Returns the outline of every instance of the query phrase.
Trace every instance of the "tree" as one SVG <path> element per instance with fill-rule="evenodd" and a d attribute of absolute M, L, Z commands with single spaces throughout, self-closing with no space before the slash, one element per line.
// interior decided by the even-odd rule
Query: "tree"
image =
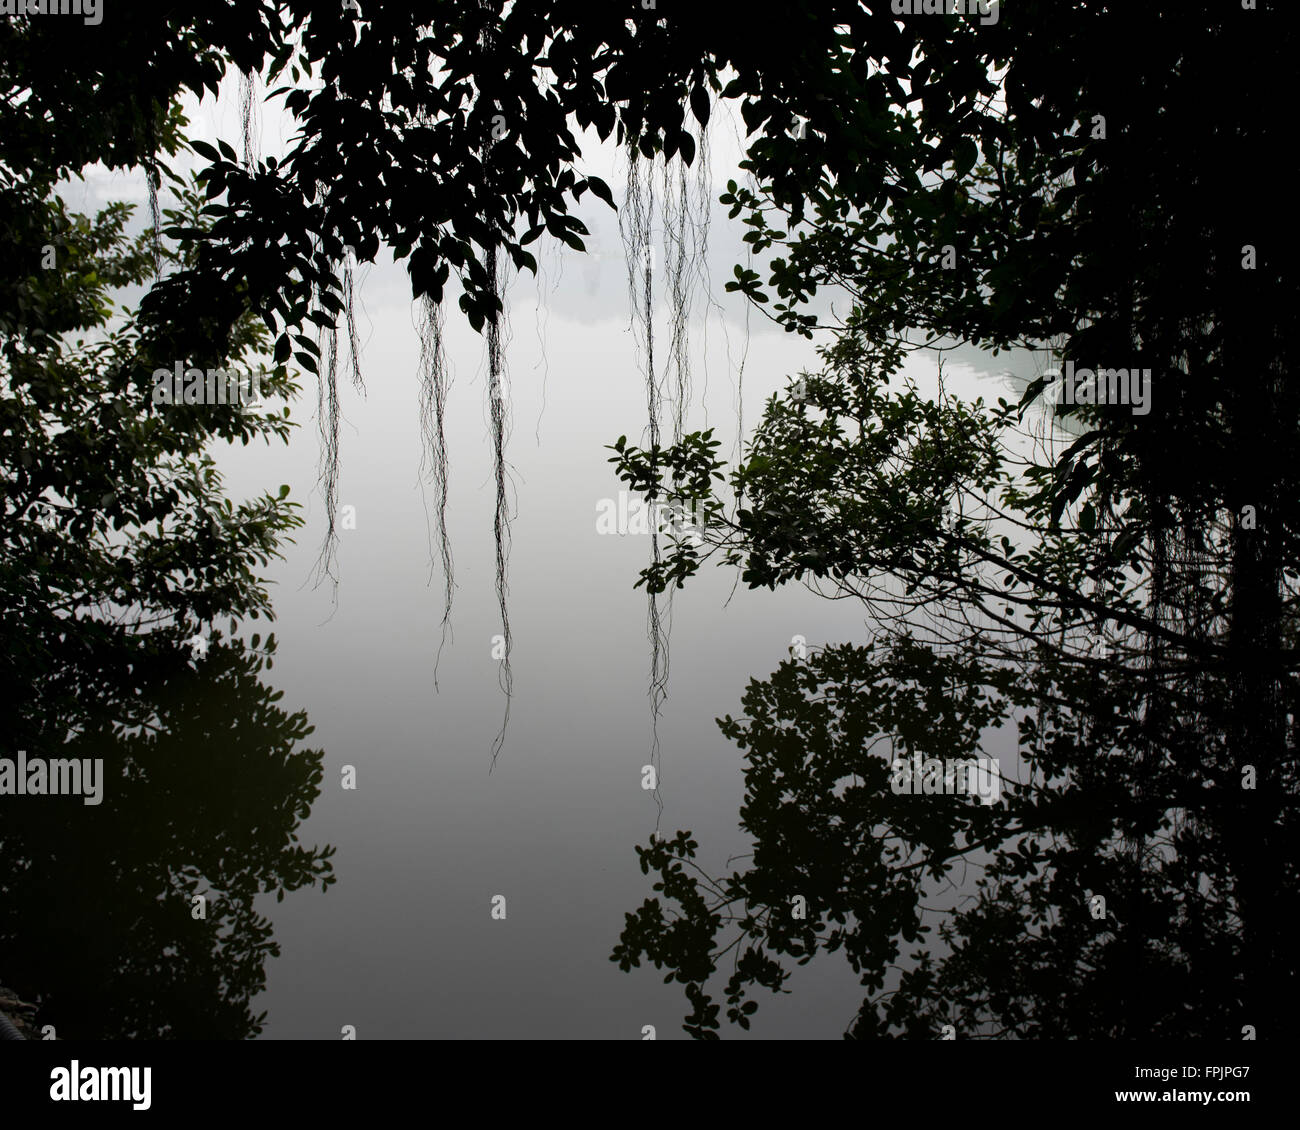
<path fill-rule="evenodd" d="M 499 601 L 506 639 L 502 676 L 509 687 L 509 630 L 505 578 L 509 525 L 504 452 L 509 419 L 501 396 L 500 299 L 506 262 L 518 270 L 535 267 L 528 245 L 545 234 L 581 251 L 584 229 L 568 208 L 589 190 L 613 205 L 610 189 L 580 172 L 572 123 L 618 140 L 629 154 L 628 262 L 641 262 L 654 195 L 639 188 L 634 166 L 660 155 L 675 166 L 679 199 L 718 98 L 738 99 L 760 160 L 795 167 L 808 159 L 788 134 L 798 117 L 817 119 L 818 156 L 908 168 L 926 152 L 926 139 L 906 118 L 882 111 L 905 85 L 965 114 L 987 86 L 962 55 L 956 71 L 944 62 L 971 32 L 944 19 L 897 22 L 885 6 L 838 1 L 792 12 L 787 6 L 751 6 L 745 19 L 664 5 L 593 8 L 584 3 L 508 4 L 503 0 L 437 0 L 402 8 L 242 0 L 205 11 L 117 21 L 58 41 L 40 21 L 17 21 L 4 29 L 0 85 L 18 122 L 0 154 L 19 175 L 60 175 L 94 160 L 152 170 L 168 129 L 168 108 L 181 90 L 214 92 L 227 63 L 243 73 L 250 108 L 255 82 L 285 83 L 274 91 L 301 128 L 286 159 L 257 161 L 246 126 L 243 161 L 229 143 L 202 150 L 208 226 L 173 233 L 200 244 L 194 263 L 153 287 L 141 306 L 147 336 L 158 342 L 205 339 L 218 353 L 247 300 L 275 335 L 275 361 L 294 359 L 322 383 L 326 510 L 333 521 L 338 454 L 336 374 L 340 318 L 353 345 L 352 379 L 362 379 L 352 330 L 349 249 L 372 262 L 382 243 L 409 266 L 413 297 L 425 299 L 423 387 L 448 609 L 453 585 L 445 521 L 446 464 L 440 303 L 453 270 L 461 286 L 460 307 L 487 340 L 497 486 L 494 520 Z M 78 79 L 63 85 L 41 65 L 55 45 Z M 657 378 L 647 372 L 649 429 L 657 440 Z M 672 224 L 677 278 L 684 267 L 685 221 Z M 633 294 L 649 303 L 649 282 L 632 274 Z M 322 562 L 330 574 L 335 533 L 331 525 Z M 679 387 L 684 388 L 684 350 L 674 346 Z M 671 286 L 681 325 L 686 288 Z M 47 131 L 60 140 L 43 149 Z"/>
<path fill-rule="evenodd" d="M 6 798 L 0 840 L 7 866 L 0 880 L 0 965 L 24 999 L 40 999 L 40 1025 L 52 1024 L 59 1039 L 248 1039 L 261 1033 L 267 1014 L 252 1012 L 251 1001 L 266 986 L 266 963 L 280 953 L 268 917 L 256 908 L 258 896 L 333 884 L 332 848 L 299 844 L 298 831 L 320 789 L 323 751 L 302 745 L 312 730 L 303 712 L 288 713 L 262 675 L 270 650 L 236 639 L 211 646 L 207 654 L 152 673 L 128 728 L 121 717 L 102 710 L 65 739 L 27 747 L 28 757 L 103 759 L 105 778 L 101 804 L 86 806 L 79 797 Z M 70 631 L 65 647 L 52 657 L 77 665 L 80 635 Z"/>
<path fill-rule="evenodd" d="M 748 692 L 748 726 L 724 720 L 724 731 L 753 750 L 744 824 L 758 839 L 752 871 L 703 888 L 682 868 L 696 850 L 687 833 L 641 851 L 685 916 L 677 921 L 654 899 L 629 921 L 615 956 L 626 969 L 646 955 L 688 985 L 694 1034 L 711 1032 L 717 1012 L 704 990 L 726 908 L 739 905 L 738 972 L 727 985 L 733 1020 L 747 1020 L 744 986 L 782 981 L 776 958 L 844 945 L 869 991 L 853 1031 L 1038 1035 L 1234 1035 L 1247 1025 L 1278 1032 L 1297 996 L 1283 925 L 1294 906 L 1296 527 L 1294 471 L 1287 465 L 1300 414 L 1284 380 L 1284 315 L 1296 290 L 1293 266 L 1275 249 L 1262 276 L 1244 244 L 1281 248 L 1286 222 L 1263 229 L 1255 212 L 1220 206 L 1277 141 L 1268 106 L 1294 33 L 1232 10 L 1118 13 L 1099 3 L 1052 10 L 1030 3 L 1005 13 L 995 34 L 961 44 L 974 75 L 1006 67 L 982 112 L 955 116 L 943 99 L 919 97 L 918 129 L 934 143 L 930 183 L 909 194 L 915 170 L 834 171 L 812 159 L 799 167 L 813 187 L 775 181 L 756 194 L 729 185 L 735 215 L 746 210 L 760 250 L 788 240 L 767 218 L 815 202 L 813 230 L 793 238 L 769 275 L 788 329 L 810 330 L 799 303 L 821 283 L 842 282 L 856 299 L 819 377 L 804 377 L 805 396 L 772 403 L 732 484 L 743 503 L 729 522 L 716 498 L 713 543 L 752 586 L 805 579 L 865 602 L 880 631 L 875 653 L 836 647 Z M 1047 380 L 1034 381 L 1021 405 L 962 405 L 887 388 L 914 329 L 927 341 L 1048 347 L 1071 365 L 1151 368 L 1150 416 L 1113 404 L 1063 408 L 1083 432 L 1041 461 L 1014 430 L 1035 414 Z M 916 824 L 910 798 L 887 793 L 872 743 L 889 739 L 909 752 L 950 746 L 954 711 L 985 726 L 1004 716 L 1018 722 L 1026 779 L 1009 788 L 1006 808 L 949 815 L 939 828 Z M 919 870 L 937 880 L 970 857 L 986 866 L 972 910 L 949 909 L 945 930 L 900 973 L 891 963 L 921 932 Z M 721 466 L 705 451 L 615 448 L 620 473 L 653 496 L 682 497 Z M 703 558 L 680 548 L 641 576 L 651 589 L 684 583 Z M 778 926 L 779 899 L 799 889 L 819 912 Z M 890 616 L 922 608 L 933 636 L 919 642 Z M 1232 107 L 1206 107 L 1209 74 L 1235 91 Z M 840 708 L 804 727 L 821 692 Z M 818 928 L 849 913 L 855 924 L 819 940 Z M 732 284 L 765 301 L 757 274 Z M 960 751 L 979 749 L 977 730 L 961 731 Z M 1253 498 L 1273 498 L 1262 532 Z"/>
<path fill-rule="evenodd" d="M 1016 409 L 935 401 L 889 387 L 888 354 L 847 337 L 828 352 L 828 373 L 804 376 L 804 399 L 774 399 L 732 484 L 747 503 L 730 522 L 712 499 L 707 554 L 723 553 L 753 588 L 803 579 L 818 592 L 861 601 L 877 634 L 869 647 L 830 644 L 747 689 L 744 720 L 719 723 L 748 756 L 742 825 L 756 840 L 751 867 L 723 878 L 693 871 L 698 846 L 687 831 L 637 850 L 670 906 L 651 898 L 628 921 L 613 956 L 625 970 L 647 959 L 684 983 L 693 1006 L 686 1030 L 707 1036 L 718 1020 L 705 984 L 729 952 L 737 958 L 726 987 L 730 1019 L 748 1026 L 750 986 L 781 987 L 786 975 L 779 961 L 842 948 L 868 990 L 853 1034 L 938 1036 L 949 1023 L 964 1036 L 1071 1037 L 1230 1036 L 1265 1016 L 1270 1032 L 1283 1008 L 1267 998 L 1291 993 L 1290 965 L 1252 966 L 1251 935 L 1280 936 L 1297 892 L 1288 858 L 1272 903 L 1247 917 L 1236 835 L 1243 820 L 1255 821 L 1261 841 L 1294 833 L 1294 748 L 1279 773 L 1265 779 L 1233 741 L 1232 670 L 1147 627 L 1150 557 L 1139 543 L 1102 574 L 1096 527 L 1052 518 L 1050 497 L 1025 490 L 1015 439 Z M 1018 767 L 1002 762 L 1001 803 L 986 806 L 952 797 L 895 794 L 891 779 L 898 760 L 983 758 L 993 731 L 1018 726 Z M 614 457 L 650 497 L 687 498 L 721 466 L 700 436 L 695 455 L 668 476 L 655 464 L 679 456 L 624 448 Z M 688 542 L 642 579 L 652 585 L 682 582 L 699 566 Z M 1284 709 L 1295 710 L 1296 682 L 1286 681 Z M 793 897 L 806 899 L 806 916 L 792 917 Z"/>
<path fill-rule="evenodd" d="M 273 617 L 265 579 L 258 575 L 299 520 L 284 488 L 235 506 L 205 445 L 212 439 L 287 439 L 288 413 L 247 411 L 235 404 L 158 403 L 151 370 L 181 366 L 240 368 L 265 351 L 266 331 L 246 316 L 233 327 L 228 354 L 158 353 L 112 296 L 152 275 L 155 251 L 150 236 L 127 237 L 131 207 L 114 203 L 93 217 L 71 213 L 46 183 L 5 183 L 6 301 L 0 314 L 0 471 L 4 480 L 0 573 L 0 613 L 7 628 L 0 691 L 11 706 L 0 754 L 8 764 L 75 758 L 105 764 L 102 801 L 86 807 L 81 798 L 3 799 L 0 962 L 19 995 L 43 999 L 42 1018 L 66 1036 L 249 1036 L 262 1027 L 247 1005 L 265 983 L 264 961 L 276 952 L 267 921 L 252 909 L 257 894 L 332 882 L 329 848 L 303 848 L 295 833 L 318 791 L 322 751 L 296 748 L 311 730 L 303 714 L 286 714 L 257 675 L 273 663 L 275 636 L 240 638 L 245 621 Z M 194 185 L 177 181 L 172 223 L 197 223 L 202 201 Z M 281 365 L 261 385 L 266 397 L 286 397 L 297 387 Z M 162 264 L 183 266 L 184 252 L 160 247 Z M 191 914 L 195 893 L 212 903 L 203 919 Z"/>

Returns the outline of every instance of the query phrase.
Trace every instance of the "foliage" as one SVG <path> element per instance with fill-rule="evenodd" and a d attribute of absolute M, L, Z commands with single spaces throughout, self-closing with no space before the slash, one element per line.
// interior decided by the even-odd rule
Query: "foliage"
<path fill-rule="evenodd" d="M 246 314 L 225 331 L 226 354 L 207 351 L 200 333 L 151 339 L 114 296 L 149 280 L 158 251 L 162 265 L 183 268 L 193 253 L 127 234 L 132 207 L 114 202 L 92 217 L 74 213 L 38 179 L 3 186 L 9 256 L 3 278 L 8 301 L 0 315 L 0 447 L 4 513 L 0 555 L 0 613 L 6 625 L 0 692 L 11 705 L 0 757 L 103 759 L 104 800 L 89 807 L 77 796 L 33 803 L 6 797 L 0 843 L 6 866 L 0 885 L 0 964 L 22 995 L 43 1000 L 43 1016 L 64 1037 L 248 1037 L 262 1028 L 248 1004 L 265 985 L 265 960 L 277 952 L 268 922 L 252 905 L 259 894 L 333 882 L 329 849 L 301 847 L 295 833 L 318 791 L 323 753 L 298 747 L 311 730 L 302 713 L 286 714 L 257 675 L 273 663 L 275 637 L 237 638 L 244 621 L 273 617 L 263 569 L 300 521 L 286 487 L 235 505 L 207 448 L 211 440 L 286 440 L 289 411 L 244 412 L 234 405 L 153 404 L 154 368 L 241 368 L 255 363 L 268 344 L 266 331 Z M 172 177 L 177 202 L 163 217 L 170 225 L 199 224 L 202 199 L 195 185 Z M 261 385 L 264 398 L 285 398 L 297 389 L 287 369 L 279 365 Z M 194 894 L 210 900 L 206 919 L 191 915 Z"/>
<path fill-rule="evenodd" d="M 1168 9 L 1022 3 L 976 34 L 969 26 L 894 86 L 892 66 L 872 73 L 877 95 L 813 112 L 805 161 L 750 151 L 758 190 L 727 186 L 756 251 L 776 251 L 767 279 L 739 270 L 731 288 L 749 295 L 790 331 L 811 332 L 805 301 L 821 286 L 844 286 L 854 301 L 819 372 L 770 402 L 742 465 L 733 470 L 734 514 L 690 561 L 671 555 L 641 577 L 680 583 L 711 555 L 739 567 L 750 586 L 803 582 L 825 595 L 860 599 L 875 633 L 872 648 L 831 645 L 749 687 L 745 721 L 720 724 L 749 753 L 743 827 L 756 839 L 753 866 L 726 879 L 683 877 L 690 834 L 640 850 L 678 905 L 647 904 L 629 920 L 614 957 L 626 969 L 647 957 L 687 984 L 693 1035 L 717 1027 L 705 983 L 733 949 L 742 962 L 726 985 L 731 1020 L 749 1019 L 746 986 L 780 987 L 782 963 L 843 946 L 867 990 L 852 1035 L 1059 1037 L 1236 1036 L 1245 1024 L 1282 1032 L 1299 996 L 1284 924 L 1295 911 L 1297 513 L 1294 464 L 1300 405 L 1286 377 L 1285 333 L 1297 285 L 1285 235 L 1294 220 L 1227 205 L 1278 144 L 1273 106 L 1295 32 L 1223 5 Z M 1042 377 L 1017 404 L 959 403 L 945 393 L 891 387 L 906 353 L 921 345 L 1031 346 L 1078 365 L 1151 368 L 1151 414 L 1117 405 L 1065 408 L 1073 436 L 1044 417 Z M 994 727 L 1015 723 L 1018 774 L 995 812 L 921 797 L 930 826 L 915 824 L 916 798 L 887 790 L 879 750 L 971 752 L 1004 742 Z M 831 151 L 847 115 L 917 141 L 902 164 Z M 627 452 L 619 473 L 645 483 L 684 448 Z M 846 36 L 835 74 L 883 42 Z M 977 876 L 959 887 L 965 903 L 942 899 L 944 882 L 958 862 Z M 683 473 L 714 476 L 722 464 L 697 450 Z M 1238 94 L 1231 107 L 1207 105 L 1206 92 L 1224 82 Z M 808 898 L 808 920 L 790 920 L 793 895 Z"/>

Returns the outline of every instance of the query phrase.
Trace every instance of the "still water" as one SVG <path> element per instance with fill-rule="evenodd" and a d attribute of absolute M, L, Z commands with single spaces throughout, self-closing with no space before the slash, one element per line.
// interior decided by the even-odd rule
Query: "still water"
<path fill-rule="evenodd" d="M 292 1039 L 544 1038 L 681 1038 L 682 992 L 652 968 L 623 973 L 609 960 L 626 915 L 654 894 L 633 850 L 655 830 L 691 829 L 713 874 L 751 847 L 736 821 L 744 790 L 744 755 L 720 733 L 716 718 L 739 713 L 742 690 L 789 658 L 792 643 L 867 642 L 861 611 L 798 589 L 748 592 L 727 569 L 710 567 L 671 602 L 669 695 L 658 724 L 662 810 L 642 785 L 652 746 L 646 596 L 632 586 L 651 549 L 648 536 L 610 533 L 596 521 L 620 495 L 605 447 L 623 433 L 640 442 L 646 409 L 617 225 L 608 213 L 587 212 L 592 256 L 544 254 L 539 284 L 521 280 L 509 294 L 512 511 L 509 602 L 513 633 L 513 694 L 504 746 L 491 772 L 491 746 L 505 707 L 494 650 L 500 629 L 493 586 L 493 484 L 482 341 L 450 317 L 449 516 L 457 585 L 450 637 L 440 653 L 441 588 L 418 414 L 418 344 L 404 271 L 385 261 L 363 272 L 361 324 L 367 392 L 344 390 L 337 586 L 316 569 L 325 531 L 311 388 L 292 407 L 299 428 L 289 447 L 218 452 L 234 498 L 288 483 L 308 522 L 270 570 L 279 648 L 269 671 L 221 651 L 199 656 L 156 688 L 164 730 L 112 752 L 148 770 L 149 789 L 122 782 L 111 803 L 50 825 L 43 900 L 8 910 L 26 923 L 6 977 L 49 1002 L 42 1015 L 64 1039 L 115 1035 Z M 716 427 L 725 454 L 758 418 L 765 398 L 817 363 L 812 343 L 772 330 L 713 284 L 718 305 L 690 322 L 693 382 L 687 428 Z M 863 996 L 849 967 L 833 954 L 795 971 L 789 993 L 767 1002 L 749 1033 L 723 1027 L 727 1038 L 838 1038 Z M 960 395 L 1011 395 L 997 379 L 1006 363 L 963 354 L 945 370 L 947 389 Z M 709 264 L 716 281 L 745 256 L 738 234 L 716 208 Z M 205 918 L 165 897 L 169 875 L 199 872 L 212 887 Z M 913 358 L 908 373 L 933 384 L 933 359 Z M 321 750 L 319 781 L 302 750 Z M 305 881 L 332 868 L 329 889 Z"/>

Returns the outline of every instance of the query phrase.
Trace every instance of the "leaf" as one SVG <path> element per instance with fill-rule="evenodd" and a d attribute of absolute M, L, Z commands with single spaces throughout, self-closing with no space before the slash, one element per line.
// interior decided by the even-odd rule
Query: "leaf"
<path fill-rule="evenodd" d="M 615 204 L 612 192 L 608 185 L 600 177 L 588 176 L 586 180 L 587 185 L 594 194 L 613 208 Z"/>
<path fill-rule="evenodd" d="M 1035 399 L 1041 394 L 1047 382 L 1046 376 L 1040 376 L 1031 381 L 1027 387 L 1018 405 L 1023 416 L 1023 410 Z"/>
<path fill-rule="evenodd" d="M 690 96 L 690 104 L 693 115 L 702 127 L 708 124 L 710 113 L 710 98 L 703 82 L 692 89 Z"/>
<path fill-rule="evenodd" d="M 978 159 L 978 149 L 974 140 L 968 137 L 963 137 L 958 142 L 955 148 L 954 159 L 955 174 L 959 177 L 964 177 L 973 167 Z"/>

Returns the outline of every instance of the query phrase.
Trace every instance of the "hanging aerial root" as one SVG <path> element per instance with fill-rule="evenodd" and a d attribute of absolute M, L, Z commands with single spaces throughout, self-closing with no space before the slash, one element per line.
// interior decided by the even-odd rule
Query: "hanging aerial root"
<path fill-rule="evenodd" d="M 692 258 L 695 280 L 704 298 L 705 309 L 701 324 L 702 331 L 701 354 L 703 369 L 703 385 L 701 400 L 705 413 L 704 426 L 708 427 L 707 408 L 708 386 L 708 307 L 710 303 L 721 308 L 712 298 L 708 259 L 708 242 L 713 194 L 711 177 L 709 137 L 711 124 L 701 128 L 697 149 L 693 212 L 691 223 L 693 253 Z"/>
<path fill-rule="evenodd" d="M 501 333 L 501 312 L 495 308 L 489 313 L 486 335 L 487 344 L 490 414 L 496 488 L 494 519 L 495 569 L 495 587 L 502 628 L 503 647 L 499 670 L 499 682 L 505 697 L 502 725 L 492 745 L 491 771 L 503 746 L 509 719 L 513 682 L 511 662 L 512 636 L 508 610 L 508 561 L 510 549 L 510 519 L 507 492 L 507 471 L 505 457 L 507 433 L 507 405 Z M 499 272 L 499 252 L 494 246 L 485 252 L 489 291 L 502 306 L 502 288 Z"/>
<path fill-rule="evenodd" d="M 619 224 L 629 270 L 629 292 L 632 308 L 632 322 L 644 354 L 644 373 L 647 401 L 647 444 L 652 451 L 660 442 L 661 396 L 654 370 L 653 277 L 656 264 L 652 241 L 654 210 L 653 164 L 644 170 L 635 144 L 629 144 L 624 208 L 620 211 Z M 662 764 L 658 725 L 663 703 L 666 699 L 669 663 L 668 639 L 657 593 L 649 592 L 647 596 L 647 632 L 651 646 L 649 695 L 651 706 L 651 764 L 655 771 L 656 788 L 652 791 L 658 810 L 655 831 L 657 835 L 663 810 L 661 791 Z M 651 554 L 653 564 L 658 565 L 662 559 L 656 521 L 650 524 Z"/>
<path fill-rule="evenodd" d="M 318 421 L 321 444 L 321 461 L 319 469 L 319 479 L 325 502 L 327 522 L 327 531 L 317 563 L 317 585 L 327 578 L 332 582 L 333 597 L 336 604 L 338 587 L 337 566 L 338 538 L 337 526 L 339 461 L 339 430 L 340 414 L 337 381 L 338 341 L 337 329 L 331 328 L 325 331 L 326 347 L 326 364 L 318 379 Z"/>
<path fill-rule="evenodd" d="M 341 412 L 338 388 L 339 332 L 336 325 L 322 331 L 325 359 L 324 369 L 318 376 L 318 421 L 321 443 L 318 483 L 324 497 L 327 514 L 327 531 L 316 565 L 316 585 L 329 578 L 332 586 L 333 600 L 337 605 L 338 585 L 338 484 L 340 469 L 339 437 Z M 343 304 L 354 387 L 364 393 L 359 356 L 360 351 L 355 318 L 356 291 L 354 286 L 351 249 L 349 249 L 341 265 Z M 324 200 L 328 198 L 329 186 L 318 184 L 318 193 Z M 320 251 L 320 241 L 316 240 L 316 250 Z"/>
<path fill-rule="evenodd" d="M 161 175 L 154 155 L 152 151 L 146 160 L 146 174 L 150 220 L 150 245 L 153 271 L 155 279 L 161 277 L 162 252 L 160 236 L 162 220 L 159 198 Z"/>
<path fill-rule="evenodd" d="M 365 393 L 365 388 L 360 365 L 360 344 L 356 325 L 353 256 L 350 251 L 345 261 L 343 273 L 344 312 L 347 331 L 353 384 L 358 391 Z"/>
<path fill-rule="evenodd" d="M 444 338 L 445 326 L 442 305 L 426 295 L 423 300 L 420 329 L 421 431 L 425 455 L 422 471 L 426 470 L 434 485 L 435 501 L 435 527 L 443 575 L 443 611 L 440 627 L 440 642 L 433 673 L 435 689 L 438 688 L 438 668 L 443 650 L 451 633 L 451 615 L 454 591 L 454 566 L 447 524 L 448 484 L 448 464 L 446 440 L 446 401 L 449 384 Z"/>
<path fill-rule="evenodd" d="M 689 364 L 688 332 L 692 295 L 692 281 L 688 271 L 688 249 L 689 195 L 685 163 L 679 154 L 675 159 L 677 167 L 676 192 L 671 182 L 669 164 L 665 163 L 663 174 L 664 214 L 664 252 L 670 315 L 670 365 L 674 381 L 673 396 L 673 443 L 680 444 L 685 433 L 685 417 L 691 394 Z"/>
<path fill-rule="evenodd" d="M 244 165 L 246 169 L 252 170 L 257 161 L 257 152 L 254 121 L 254 111 L 257 77 L 256 72 L 250 71 L 240 73 L 240 112 L 242 132 Z"/>

